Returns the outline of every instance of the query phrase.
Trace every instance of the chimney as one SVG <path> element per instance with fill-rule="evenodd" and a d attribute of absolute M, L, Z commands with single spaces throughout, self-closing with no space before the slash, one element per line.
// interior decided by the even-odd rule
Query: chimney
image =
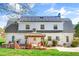
<path fill-rule="evenodd" d="M 58 17 L 61 17 L 61 13 L 58 13 Z"/>

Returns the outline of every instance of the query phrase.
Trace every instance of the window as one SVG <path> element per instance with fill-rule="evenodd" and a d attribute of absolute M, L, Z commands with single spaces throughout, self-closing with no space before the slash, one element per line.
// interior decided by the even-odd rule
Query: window
<path fill-rule="evenodd" d="M 41 25 L 41 29 L 44 29 L 44 25 Z"/>
<path fill-rule="evenodd" d="M 66 36 L 66 42 L 69 42 L 69 38 L 70 37 Z"/>
<path fill-rule="evenodd" d="M 60 40 L 58 35 L 57 37 L 56 35 L 56 40 L 60 41 L 58 40 Z"/>
<path fill-rule="evenodd" d="M 43 19 L 43 17 L 39 17 L 42 19 Z"/>
<path fill-rule="evenodd" d="M 26 29 L 30 29 L 30 25 L 26 25 Z"/>
<path fill-rule="evenodd" d="M 48 41 L 51 41 L 51 36 L 48 36 Z"/>
<path fill-rule="evenodd" d="M 54 25 L 54 29 L 58 29 L 57 25 Z"/>

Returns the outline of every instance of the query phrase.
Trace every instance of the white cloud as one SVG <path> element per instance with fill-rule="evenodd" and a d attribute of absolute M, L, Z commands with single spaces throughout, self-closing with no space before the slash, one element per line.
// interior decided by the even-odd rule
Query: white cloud
<path fill-rule="evenodd" d="M 71 13 L 71 11 L 67 11 L 63 6 L 62 8 L 58 10 L 53 8 L 51 8 L 45 11 L 44 13 L 49 14 L 57 13 L 61 13 L 61 17 L 65 17 L 67 15 Z"/>
<path fill-rule="evenodd" d="M 72 11 L 68 11 L 63 7 L 57 12 L 61 13 L 61 17 L 64 17 L 69 14 L 73 12 Z"/>
<path fill-rule="evenodd" d="M 21 9 L 19 4 L 16 4 L 15 8 L 16 6 L 16 12 L 21 12 Z"/>
<path fill-rule="evenodd" d="M 79 10 L 75 10 L 74 13 L 77 15 L 79 15 Z"/>
<path fill-rule="evenodd" d="M 75 18 L 72 20 L 73 25 L 74 24 L 77 24 L 79 21 L 79 17 Z"/>
<path fill-rule="evenodd" d="M 3 26 L 6 26 L 8 18 L 7 15 L 2 15 L 4 16 L 0 16 L 0 27 L 3 28 L 5 27 Z"/>
<path fill-rule="evenodd" d="M 16 11 L 16 12 L 20 12 L 21 10 L 20 5 L 17 3 L 18 4 L 14 3 L 9 3 L 9 8 Z"/>
<path fill-rule="evenodd" d="M 28 3 L 29 7 L 32 8 L 36 5 L 33 3 Z"/>
<path fill-rule="evenodd" d="M 73 19 L 72 17 L 72 22 L 73 24 L 77 24 L 79 21 L 79 10 L 75 10 L 71 12 L 73 13 L 71 14 L 75 17 Z"/>
<path fill-rule="evenodd" d="M 58 10 L 53 9 L 55 8 L 51 8 L 47 10 L 43 13 L 51 13 L 58 12 Z"/>
<path fill-rule="evenodd" d="M 29 10 L 28 7 L 30 8 L 31 9 L 36 5 L 33 3 L 26 3 L 28 6 L 27 8 L 20 8 L 23 6 L 17 3 L 10 3 L 9 5 L 9 9 L 10 9 L 17 12 L 18 14 L 22 14 L 29 11 Z"/>
<path fill-rule="evenodd" d="M 0 14 L 0 22 L 2 20 L 6 21 L 4 20 L 8 20 L 8 16 L 7 15 L 3 15 L 1 16 Z"/>
<path fill-rule="evenodd" d="M 60 12 L 63 16 L 66 12 L 67 11 L 63 8 L 62 8 L 59 10 L 59 14 Z"/>
<path fill-rule="evenodd" d="M 15 5 L 17 4 L 14 3 L 9 3 L 8 7 L 9 5 L 9 9 L 11 9 L 15 10 L 16 9 Z"/>
<path fill-rule="evenodd" d="M 73 10 L 72 12 L 71 10 L 67 10 L 63 7 L 58 10 L 57 9 L 51 8 L 47 10 L 44 13 L 46 13 L 46 14 L 53 14 L 55 11 L 56 13 L 61 13 L 61 16 L 63 18 L 69 15 L 70 16 L 73 15 L 70 19 L 72 19 L 72 22 L 73 24 L 77 24 L 79 22 L 79 10 Z M 70 15 L 69 14 L 70 14 Z"/>
<path fill-rule="evenodd" d="M 20 18 L 22 16 L 14 13 L 13 13 L 8 15 L 7 14 L 8 18 Z M 15 20 L 17 19 L 13 19 Z"/>

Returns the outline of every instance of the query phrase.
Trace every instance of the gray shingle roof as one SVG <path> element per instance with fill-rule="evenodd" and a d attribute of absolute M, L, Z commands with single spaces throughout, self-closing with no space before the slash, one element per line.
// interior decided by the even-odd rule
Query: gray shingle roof
<path fill-rule="evenodd" d="M 20 22 L 62 22 L 63 20 L 63 18 L 61 19 L 60 17 L 56 16 L 25 16 L 27 17 L 22 17 L 20 18 Z M 65 21 L 69 21 L 69 19 L 65 19 L 67 20 L 64 20 Z"/>
<path fill-rule="evenodd" d="M 18 24 L 14 22 L 15 23 L 12 23 L 8 25 L 7 26 L 5 29 L 6 34 L 7 33 L 11 33 L 14 32 L 14 33 L 18 31 Z"/>
<path fill-rule="evenodd" d="M 65 33 L 73 33 L 73 26 L 71 20 L 67 18 L 61 18 L 56 16 L 26 16 L 26 17 L 21 17 L 20 20 L 19 20 L 20 22 L 48 22 L 49 21 L 49 22 L 64 22 L 63 27 L 64 27 L 64 30 L 62 31 L 61 32 L 65 32 Z M 15 21 L 12 21 L 10 20 L 8 21 L 6 28 L 5 28 L 5 31 L 6 33 L 13 33 L 13 32 L 17 32 L 17 33 L 26 33 L 26 32 L 33 32 L 33 31 L 18 31 L 18 23 L 15 23 Z M 44 31 L 37 31 L 37 32 L 44 32 Z M 47 30 L 47 31 L 45 31 L 45 32 L 50 32 L 50 31 Z M 51 32 L 54 32 L 54 31 L 51 31 Z M 59 30 L 58 32 L 60 32 Z M 56 32 L 56 31 L 55 31 Z"/>

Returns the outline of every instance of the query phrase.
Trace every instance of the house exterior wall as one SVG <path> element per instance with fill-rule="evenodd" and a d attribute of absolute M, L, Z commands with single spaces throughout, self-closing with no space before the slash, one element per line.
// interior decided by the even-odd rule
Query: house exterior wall
<path fill-rule="evenodd" d="M 6 33 L 6 43 L 9 43 L 7 42 L 12 41 L 12 37 L 14 34 L 15 38 L 15 41 L 20 40 L 20 43 L 24 44 L 25 42 L 25 40 L 24 33 Z"/>
<path fill-rule="evenodd" d="M 72 42 L 73 38 L 73 33 L 46 33 L 46 35 L 45 39 L 47 39 L 48 36 L 51 36 L 52 38 L 52 40 L 56 40 L 56 36 L 60 37 L 59 38 L 58 45 L 64 46 L 63 45 L 65 42 L 67 46 L 70 46 Z M 66 42 L 66 36 L 70 37 L 69 38 L 69 42 Z"/>
<path fill-rule="evenodd" d="M 41 33 L 46 35 L 45 40 L 47 40 L 48 36 L 51 36 L 52 38 L 52 40 L 56 40 L 56 36 L 59 36 L 60 40 L 58 41 L 58 45 L 64 46 L 62 45 L 65 43 L 68 45 L 66 46 L 70 46 L 72 42 L 73 38 L 73 33 Z M 22 44 L 26 44 L 25 43 L 26 38 L 25 40 L 25 34 L 29 34 L 27 33 L 6 33 L 6 43 L 9 43 L 7 42 L 12 41 L 12 36 L 14 35 L 15 36 L 15 40 L 20 40 L 21 45 Z M 66 42 L 66 36 L 69 36 L 69 42 Z M 39 40 L 38 39 L 38 41 L 39 41 Z"/>
<path fill-rule="evenodd" d="M 28 30 L 33 30 L 33 28 L 36 28 L 36 30 L 41 30 L 40 27 L 41 24 L 44 24 L 45 25 L 45 29 L 42 30 L 54 30 L 53 26 L 56 24 L 58 27 L 57 31 L 58 30 L 63 30 L 63 22 L 18 22 L 18 26 L 19 24 L 18 29 L 19 30 L 27 30 L 26 27 L 26 25 L 30 25 L 30 29 Z"/>

